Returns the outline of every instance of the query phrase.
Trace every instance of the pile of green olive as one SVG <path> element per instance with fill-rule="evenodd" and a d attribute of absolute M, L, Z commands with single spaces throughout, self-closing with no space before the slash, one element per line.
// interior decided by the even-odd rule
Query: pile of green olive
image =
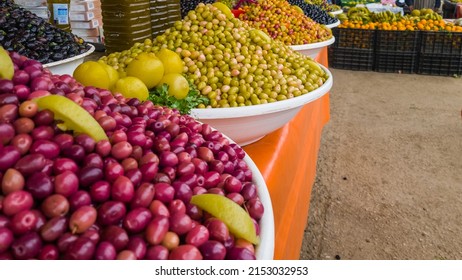
<path fill-rule="evenodd" d="M 147 40 L 143 43 L 136 43 L 131 49 L 103 57 L 101 60 L 115 68 L 123 75 L 126 65 L 141 52 L 156 52 L 163 48 L 167 48 L 177 52 L 184 59 L 186 76 L 198 89 L 202 94 L 210 99 L 209 107 L 216 108 L 245 106 L 269 103 L 296 97 L 314 90 L 323 85 L 328 78 L 326 73 L 310 58 L 292 50 L 281 42 L 275 41 L 262 31 L 252 28 L 244 22 L 226 14 L 216 7 L 212 5 L 199 4 L 195 10 L 190 12 L 182 21 L 178 21 L 163 34 L 152 40 Z"/>

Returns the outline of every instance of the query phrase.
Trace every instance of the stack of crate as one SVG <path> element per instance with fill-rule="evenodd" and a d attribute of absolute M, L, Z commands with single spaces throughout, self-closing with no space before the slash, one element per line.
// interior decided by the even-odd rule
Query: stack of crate
<path fill-rule="evenodd" d="M 14 0 L 15 3 L 28 10 L 40 17 L 43 18 L 48 21 L 50 17 L 50 15 L 47 4 L 47 0 Z"/>
<path fill-rule="evenodd" d="M 71 0 L 70 7 L 70 21 L 72 33 L 80 37 L 86 41 L 96 43 L 101 43 L 104 41 L 103 30 L 103 25 L 101 8 L 101 4 L 100 0 Z"/>

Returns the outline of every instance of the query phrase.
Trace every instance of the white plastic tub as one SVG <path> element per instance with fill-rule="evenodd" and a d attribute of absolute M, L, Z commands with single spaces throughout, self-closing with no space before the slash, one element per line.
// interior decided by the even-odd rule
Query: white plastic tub
<path fill-rule="evenodd" d="M 228 136 L 234 141 L 241 146 L 247 145 L 257 141 L 266 135 L 280 128 L 290 121 L 300 110 L 304 105 L 321 97 L 329 91 L 333 84 L 333 79 L 332 75 L 328 69 L 320 65 L 323 70 L 330 76 L 323 85 L 315 90 L 297 97 L 272 103 L 258 105 L 228 108 L 219 108 L 193 109 L 190 114 L 199 121 L 209 124 L 224 134 Z"/>
<path fill-rule="evenodd" d="M 335 42 L 335 38 L 334 35 L 331 39 L 321 42 L 309 44 L 301 45 L 296 45 L 290 46 L 290 48 L 301 53 L 310 57 L 313 59 L 315 59 L 323 48 L 328 46 L 334 43 Z"/>
<path fill-rule="evenodd" d="M 44 66 L 44 67 L 49 69 L 53 74 L 62 75 L 67 74 L 72 75 L 77 66 L 84 62 L 85 57 L 89 55 L 94 52 L 95 48 L 94 46 L 90 44 L 90 49 L 86 52 L 82 54 L 69 58 L 63 60 L 50 63 L 42 65 Z"/>
<path fill-rule="evenodd" d="M 272 260 L 274 256 L 275 237 L 274 222 L 274 218 L 271 200 L 266 184 L 262 175 L 258 168 L 250 157 L 246 154 L 244 160 L 248 166 L 251 170 L 253 175 L 253 183 L 257 186 L 257 190 L 258 196 L 264 207 L 264 212 L 262 217 L 259 222 L 260 232 L 260 243 L 256 247 L 255 254 L 257 260 Z"/>
<path fill-rule="evenodd" d="M 331 29 L 336 27 L 340 25 L 341 24 L 340 20 L 337 20 L 335 23 L 328 25 L 325 26 Z"/>
<path fill-rule="evenodd" d="M 246 153 L 244 160 L 247 165 L 252 172 L 252 181 L 257 188 L 257 194 L 264 207 L 263 215 L 259 222 L 260 234 L 260 242 L 255 248 L 255 256 L 257 260 L 273 260 L 274 256 L 275 238 L 275 229 L 273 208 L 270 195 L 265 181 L 260 171 L 249 155 Z M 224 137 L 230 140 L 230 143 L 236 143 L 227 135 L 220 131 Z M 212 127 L 215 131 L 218 128 Z"/>

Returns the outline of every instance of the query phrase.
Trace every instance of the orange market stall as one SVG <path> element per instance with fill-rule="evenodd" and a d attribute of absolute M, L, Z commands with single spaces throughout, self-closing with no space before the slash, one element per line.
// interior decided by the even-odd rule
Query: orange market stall
<path fill-rule="evenodd" d="M 267 184 L 272 201 L 275 224 L 275 246 L 274 259 L 299 259 L 304 230 L 307 222 L 311 190 L 316 174 L 316 165 L 322 130 L 330 118 L 329 93 L 321 98 L 305 106 L 292 121 L 280 129 L 266 136 L 257 142 L 244 147 L 245 151 L 250 155 L 260 170 Z M 317 61 L 328 67 L 327 51 L 325 47 L 318 56 Z"/>

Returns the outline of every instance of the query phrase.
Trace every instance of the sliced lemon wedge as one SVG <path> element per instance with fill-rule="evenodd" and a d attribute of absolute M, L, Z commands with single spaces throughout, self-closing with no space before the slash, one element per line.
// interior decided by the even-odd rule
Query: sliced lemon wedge
<path fill-rule="evenodd" d="M 215 194 L 200 194 L 192 197 L 190 202 L 217 218 L 226 224 L 229 230 L 235 237 L 244 239 L 254 244 L 259 244 L 259 238 L 256 233 L 255 227 L 252 220 L 247 212 L 243 208 L 227 197 Z"/>
<path fill-rule="evenodd" d="M 101 140 L 108 140 L 106 133 L 100 125 L 87 111 L 71 100 L 63 96 L 57 95 L 50 95 L 34 99 L 40 110 L 47 109 L 54 113 L 54 118 L 63 122 L 59 127 L 66 130 L 71 130 L 76 134 L 86 134 L 92 138 L 97 142 Z"/>

